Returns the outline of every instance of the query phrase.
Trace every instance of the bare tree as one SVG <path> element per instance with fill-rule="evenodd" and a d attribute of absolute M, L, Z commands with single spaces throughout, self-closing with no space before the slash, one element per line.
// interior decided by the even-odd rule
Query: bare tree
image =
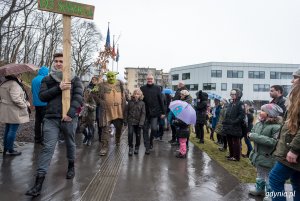
<path fill-rule="evenodd" d="M 26 9 L 36 1 L 34 0 L 1 0 L 0 7 L 0 16 L 1 14 L 0 21 L 0 55 L 3 55 L 2 49 L 3 39 L 10 31 L 14 31 L 13 30 L 9 30 L 11 24 L 10 23 L 6 24 L 4 23 L 15 14 Z M 5 29 L 5 25 L 7 25 L 6 27 Z"/>
<path fill-rule="evenodd" d="M 99 49 L 99 45 L 102 38 L 102 36 L 98 30 L 97 30 L 95 25 L 93 22 L 81 20 L 82 19 L 76 19 L 76 22 L 73 23 L 72 32 L 72 58 L 73 62 L 72 66 L 75 70 L 76 74 L 80 77 L 81 77 L 88 72 L 89 68 L 93 65 L 95 56 Z"/>
<path fill-rule="evenodd" d="M 58 14 L 47 12 L 37 11 L 37 0 L 0 0 L 0 62 L 7 63 L 11 62 L 30 63 L 40 66 L 44 65 L 51 66 L 54 53 L 62 51 L 62 16 Z M 73 18 L 72 35 L 72 66 L 75 70 L 77 75 L 81 77 L 88 72 L 90 67 L 93 65 L 102 36 L 93 22 L 77 18 Z"/>

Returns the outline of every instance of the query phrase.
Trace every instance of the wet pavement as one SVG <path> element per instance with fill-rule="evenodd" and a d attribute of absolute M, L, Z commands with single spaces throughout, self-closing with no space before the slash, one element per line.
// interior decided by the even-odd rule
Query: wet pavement
<path fill-rule="evenodd" d="M 99 146 L 97 141 L 90 147 L 81 144 L 81 136 L 79 133 L 77 137 L 76 166 L 75 164 L 76 175 L 73 180 L 66 180 L 65 178 L 67 167 L 67 163 L 64 143 L 57 146 L 40 196 L 33 199 L 23 194 L 33 185 L 36 166 L 36 160 L 40 147 L 30 143 L 26 144 L 20 148 L 22 155 L 18 157 L 0 157 L 1 170 L 0 171 L 0 201 L 55 200 L 59 201 L 66 200 L 84 200 L 141 201 L 156 201 L 207 200 L 211 201 L 218 200 L 262 200 L 262 197 L 256 199 L 248 196 L 248 192 L 250 184 L 242 184 L 233 176 L 206 154 L 190 143 L 190 147 L 187 159 L 179 159 L 175 157 L 176 147 L 172 147 L 167 141 L 171 136 L 165 135 L 162 141 L 154 141 L 154 148 L 149 156 L 144 154 L 144 146 L 141 146 L 139 155 L 128 156 L 128 151 L 126 135 L 122 135 L 122 142 L 120 147 L 115 147 L 112 142 L 109 156 L 103 157 L 98 156 Z"/>

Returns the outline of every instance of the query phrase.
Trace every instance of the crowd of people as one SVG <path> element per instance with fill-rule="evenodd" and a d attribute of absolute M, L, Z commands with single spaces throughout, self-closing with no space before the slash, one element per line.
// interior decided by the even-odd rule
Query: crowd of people
<path fill-rule="evenodd" d="M 242 101 L 243 92 L 238 88 L 230 90 L 230 99 L 220 98 L 215 98 L 212 105 L 207 92 L 200 90 L 196 95 L 196 99 L 193 99 L 182 81 L 179 82 L 174 97 L 169 93 L 164 93 L 163 88 L 155 84 L 154 75 L 148 74 L 146 80 L 146 85 L 134 90 L 131 95 L 122 82 L 116 79 L 117 72 L 106 72 L 106 81 L 94 76 L 88 86 L 84 88 L 79 78 L 72 70 L 70 82 L 62 81 L 63 54 L 59 53 L 54 55 L 54 64 L 49 73 L 47 67 L 41 67 L 37 76 L 32 81 L 32 88 L 33 104 L 35 108 L 35 143 L 42 145 L 37 164 L 35 183 L 25 194 L 34 197 L 39 195 L 57 143 L 62 134 L 66 145 L 68 165 L 66 179 L 73 179 L 75 175 L 75 134 L 78 129 L 83 135 L 83 144 L 90 146 L 93 142 L 95 131 L 98 131 L 100 147 L 100 156 L 106 156 L 109 151 L 110 135 L 112 124 L 115 131 L 115 145 L 119 147 L 123 125 L 128 127 L 128 136 L 129 156 L 138 155 L 142 135 L 144 141 L 145 155 L 149 155 L 153 146 L 153 140 L 162 140 L 164 130 L 171 129 L 172 137 L 168 142 L 173 146 L 179 147 L 176 157 L 183 159 L 187 157 L 190 133 L 194 130 L 200 144 L 205 143 L 204 133 L 204 126 L 212 141 L 219 145 L 218 149 L 223 152 L 228 152 L 227 161 L 239 162 L 242 157 L 248 158 L 257 170 L 256 186 L 248 192 L 253 195 L 266 195 L 264 199 L 269 200 L 268 192 L 284 192 L 284 184 L 289 178 L 295 192 L 295 200 L 300 199 L 300 164 L 299 160 L 300 142 L 300 69 L 293 74 L 292 89 L 287 98 L 283 97 L 283 88 L 277 84 L 270 88 L 270 95 L 272 99 L 270 103 L 262 105 L 256 122 L 255 121 L 254 107 L 251 101 Z M 3 156 L 18 156 L 22 153 L 14 149 L 13 145 L 19 125 L 29 121 L 30 107 L 29 98 L 21 79 L 21 74 L 6 76 L 4 82 L 0 86 L 0 122 L 5 123 L 4 144 Z M 173 101 L 182 101 L 194 108 L 196 112 L 196 125 L 188 124 L 178 117 L 169 107 Z M 62 116 L 62 92 L 66 90 L 70 90 L 70 108 L 66 115 Z M 246 154 L 241 153 L 241 143 L 243 139 L 248 148 Z M 275 200 L 283 200 L 283 194 L 271 198 Z"/>

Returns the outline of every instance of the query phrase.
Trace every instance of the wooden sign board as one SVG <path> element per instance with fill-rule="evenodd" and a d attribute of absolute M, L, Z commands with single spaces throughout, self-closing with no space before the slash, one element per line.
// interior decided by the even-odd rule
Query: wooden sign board
<path fill-rule="evenodd" d="M 63 0 L 38 0 L 38 9 L 40 10 L 52 12 L 66 15 L 71 16 L 75 16 L 83 18 L 92 19 L 93 19 L 95 7 L 90 5 L 74 2 Z"/>

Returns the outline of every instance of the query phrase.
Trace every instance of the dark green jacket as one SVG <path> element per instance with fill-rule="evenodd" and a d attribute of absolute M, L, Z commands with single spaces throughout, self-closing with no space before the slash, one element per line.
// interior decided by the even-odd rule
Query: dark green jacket
<path fill-rule="evenodd" d="M 282 128 L 281 132 L 280 133 L 279 140 L 277 144 L 276 149 L 274 153 L 274 155 L 278 161 L 289 167 L 294 169 L 298 171 L 300 171 L 300 127 L 298 130 L 296 134 L 292 134 L 288 131 L 287 124 L 285 123 Z M 295 164 L 289 163 L 286 159 L 287 154 L 289 151 L 294 152 L 292 153 L 298 154 L 297 163 Z"/>
<path fill-rule="evenodd" d="M 251 152 L 249 158 L 253 165 L 257 167 L 257 166 L 261 166 L 267 168 L 272 168 L 275 163 L 275 157 L 271 154 L 274 149 L 276 145 L 277 140 L 276 139 L 279 133 L 281 125 L 278 121 L 274 122 L 270 122 L 266 121 L 267 122 L 260 122 L 256 123 L 256 124 L 251 131 L 250 138 L 250 140 L 254 142 L 254 148 Z"/>

